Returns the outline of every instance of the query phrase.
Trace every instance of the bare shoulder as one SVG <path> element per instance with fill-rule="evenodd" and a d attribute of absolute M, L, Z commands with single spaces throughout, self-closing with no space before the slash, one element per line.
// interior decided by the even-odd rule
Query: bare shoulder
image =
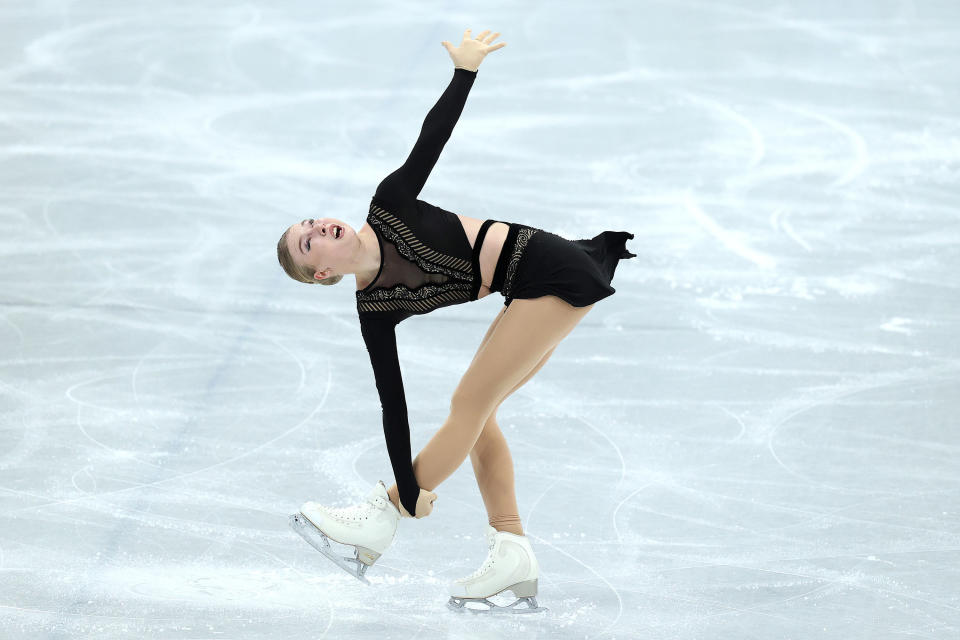
<path fill-rule="evenodd" d="M 465 225 L 466 224 L 477 225 L 482 224 L 483 220 L 473 217 L 467 216 L 459 213 L 455 215 L 457 215 Z"/>

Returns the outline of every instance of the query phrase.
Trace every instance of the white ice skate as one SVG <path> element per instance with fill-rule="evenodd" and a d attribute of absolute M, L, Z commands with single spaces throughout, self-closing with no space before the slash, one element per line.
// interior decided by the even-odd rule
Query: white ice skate
<path fill-rule="evenodd" d="M 291 528 L 322 554 L 356 578 L 369 585 L 364 573 L 392 543 L 400 517 L 400 512 L 389 499 L 386 486 L 381 480 L 371 491 L 363 503 L 343 508 L 333 508 L 307 501 L 298 512 L 288 517 Z M 330 541 L 353 547 L 353 557 L 346 556 L 332 547 Z"/>
<path fill-rule="evenodd" d="M 473 613 L 530 613 L 548 610 L 538 606 L 536 600 L 538 577 L 538 564 L 527 537 L 497 530 L 488 524 L 485 530 L 488 546 L 488 556 L 479 569 L 471 575 L 452 582 L 450 586 L 451 597 L 447 605 L 450 609 L 460 612 L 467 610 Z M 518 600 L 503 607 L 487 599 L 509 590 Z M 468 607 L 467 603 L 478 603 L 480 607 Z"/>

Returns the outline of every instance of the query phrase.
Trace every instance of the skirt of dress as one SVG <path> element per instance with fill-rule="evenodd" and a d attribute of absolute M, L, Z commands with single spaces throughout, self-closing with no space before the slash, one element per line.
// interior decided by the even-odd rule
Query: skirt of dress
<path fill-rule="evenodd" d="M 590 239 L 569 240 L 543 229 L 508 222 L 510 229 L 496 267 L 491 288 L 492 292 L 501 291 L 507 306 L 516 298 L 528 299 L 554 294 L 577 308 L 590 305 L 617 292 L 611 285 L 619 260 L 637 257 L 625 248 L 625 240 L 634 238 L 634 234 L 623 231 L 604 231 Z"/>

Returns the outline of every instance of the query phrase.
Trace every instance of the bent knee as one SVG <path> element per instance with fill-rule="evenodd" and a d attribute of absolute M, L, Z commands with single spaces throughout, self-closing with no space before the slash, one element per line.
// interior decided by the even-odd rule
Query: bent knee
<path fill-rule="evenodd" d="M 498 399 L 490 396 L 489 394 L 458 389 L 453 393 L 450 403 L 450 410 L 451 414 L 472 416 L 477 418 L 481 418 L 485 421 L 496 409 L 499 403 Z"/>

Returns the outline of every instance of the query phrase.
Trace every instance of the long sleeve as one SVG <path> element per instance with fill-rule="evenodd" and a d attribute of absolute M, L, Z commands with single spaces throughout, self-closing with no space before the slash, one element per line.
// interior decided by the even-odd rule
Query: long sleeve
<path fill-rule="evenodd" d="M 410 514 L 415 514 L 420 491 L 413 471 L 408 418 L 400 366 L 397 351 L 395 321 L 377 317 L 360 316 L 361 332 L 369 354 L 382 407 L 383 427 L 388 453 L 398 488 L 400 502 Z"/>
<path fill-rule="evenodd" d="M 420 134 L 411 152 L 403 165 L 385 178 L 377 187 L 376 195 L 384 200 L 397 202 L 408 199 L 416 199 L 435 165 L 463 110 L 467 97 L 478 72 L 459 68 L 455 68 L 452 80 L 435 105 L 428 113 L 422 126 Z"/>

